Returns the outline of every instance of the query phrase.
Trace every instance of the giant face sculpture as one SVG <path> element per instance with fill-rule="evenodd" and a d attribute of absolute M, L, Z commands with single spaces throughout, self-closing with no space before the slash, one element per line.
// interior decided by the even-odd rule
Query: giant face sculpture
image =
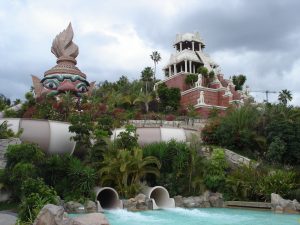
<path fill-rule="evenodd" d="M 70 92 L 79 97 L 84 93 L 90 94 L 93 88 L 95 82 L 89 83 L 86 79 L 86 75 L 83 73 L 75 66 L 77 62 L 75 58 L 77 57 L 79 53 L 78 46 L 72 41 L 73 37 L 73 32 L 71 24 L 64 31 L 57 35 L 53 41 L 51 51 L 57 58 L 57 65 L 45 72 L 44 77 L 41 81 L 37 76 L 32 76 L 33 84 L 36 96 L 38 97 L 43 95 L 52 96 L 57 95 L 63 93 Z"/>
<path fill-rule="evenodd" d="M 90 86 L 90 85 L 85 79 L 78 75 L 66 74 L 58 74 L 54 75 L 50 75 L 46 77 L 44 77 L 41 81 L 42 85 L 44 88 L 41 94 L 45 94 L 53 96 L 58 94 L 68 92 L 68 91 L 73 93 L 78 97 L 85 93 L 87 93 Z"/>

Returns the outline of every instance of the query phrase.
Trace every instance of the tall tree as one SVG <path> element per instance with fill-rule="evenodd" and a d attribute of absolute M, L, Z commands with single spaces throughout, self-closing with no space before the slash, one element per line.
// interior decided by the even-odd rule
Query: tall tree
<path fill-rule="evenodd" d="M 154 51 L 150 56 L 154 63 L 154 82 L 156 79 L 156 66 L 157 64 L 161 59 L 160 53 L 158 51 Z"/>
<path fill-rule="evenodd" d="M 246 76 L 242 74 L 241 74 L 237 76 L 235 74 L 232 78 L 232 81 L 235 86 L 235 90 L 242 90 L 243 86 L 246 81 Z"/>
<path fill-rule="evenodd" d="M 148 93 L 148 90 L 149 82 L 151 83 L 153 80 L 154 73 L 152 68 L 150 67 L 145 67 L 143 71 L 141 73 L 141 79 L 144 83 L 145 81 L 146 87 L 146 93 Z"/>
<path fill-rule="evenodd" d="M 148 113 L 149 109 L 149 104 L 153 99 L 152 95 L 149 93 L 145 93 L 141 92 L 139 96 L 137 96 L 139 97 L 135 99 L 134 103 L 139 102 L 143 103 L 145 107 L 146 113 Z"/>
<path fill-rule="evenodd" d="M 281 91 L 280 90 L 278 98 L 279 102 L 285 105 L 287 105 L 288 101 L 291 101 L 292 99 L 292 95 L 290 91 L 286 89 L 285 89 Z"/>

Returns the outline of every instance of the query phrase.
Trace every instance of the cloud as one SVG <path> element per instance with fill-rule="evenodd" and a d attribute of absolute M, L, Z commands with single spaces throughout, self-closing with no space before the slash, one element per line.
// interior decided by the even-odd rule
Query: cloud
<path fill-rule="evenodd" d="M 122 75 L 127 75 L 131 79 L 138 79 L 142 69 L 153 64 L 149 56 L 153 50 L 158 50 L 161 54 L 162 60 L 158 65 L 158 78 L 164 78 L 161 69 L 167 62 L 173 50 L 172 46 L 176 33 L 199 31 L 207 46 L 206 50 L 221 67 L 225 76 L 241 73 L 247 75 L 247 82 L 252 90 L 272 90 L 279 91 L 283 89 L 292 90 L 294 97 L 293 104 L 300 105 L 298 84 L 300 83 L 299 72 L 300 68 L 299 43 L 300 35 L 299 14 L 300 2 L 296 0 L 255 0 L 251 1 L 241 0 L 217 1 L 201 0 L 189 0 L 185 1 L 173 0 L 154 0 L 150 1 L 142 0 L 123 1 L 111 0 L 106 1 L 58 0 L 35 1 L 31 0 L 0 1 L 0 58 L 0 89 L 2 93 L 11 98 L 22 97 L 25 91 L 30 89 L 31 83 L 30 74 L 42 76 L 44 72 L 55 65 L 56 58 L 49 52 L 53 38 L 72 21 L 75 36 L 74 41 L 79 47 L 80 53 L 77 59 L 79 68 L 88 75 L 89 80 L 102 81 L 106 79 L 111 80 L 116 80 Z M 272 95 L 271 100 L 276 101 L 277 95 Z M 264 98 L 259 94 L 255 94 L 260 99 Z"/>

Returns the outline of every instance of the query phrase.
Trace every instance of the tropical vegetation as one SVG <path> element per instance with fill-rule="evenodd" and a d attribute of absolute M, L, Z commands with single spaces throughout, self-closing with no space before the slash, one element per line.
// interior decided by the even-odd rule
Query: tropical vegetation
<path fill-rule="evenodd" d="M 122 76 L 115 82 L 106 81 L 99 83 L 91 95 L 79 99 L 70 93 L 66 93 L 58 98 L 52 97 L 35 98 L 33 91 L 25 93 L 25 99 L 19 109 L 10 109 L 11 101 L 4 96 L 0 95 L 0 110 L 4 110 L 5 117 L 17 117 L 66 121 L 71 123 L 69 130 L 74 133 L 72 140 L 77 142 L 74 155 L 46 155 L 37 145 L 25 143 L 19 145 L 9 146 L 5 155 L 7 162 L 5 169 L 0 171 L 0 188 L 12 190 L 12 201 L 19 203 L 19 222 L 31 223 L 43 205 L 47 203 L 57 203 L 60 198 L 66 201 L 74 200 L 84 202 L 95 197 L 92 191 L 95 186 L 108 185 L 116 189 L 123 198 L 134 197 L 144 185 L 161 185 L 167 188 L 171 195 L 193 196 L 202 194 L 206 190 L 223 193 L 225 199 L 236 200 L 269 201 L 271 192 L 276 192 L 287 198 L 296 198 L 300 201 L 300 108 L 288 105 L 293 98 L 288 90 L 282 90 L 278 96 L 279 104 L 254 104 L 246 103 L 241 107 L 230 107 L 223 115 L 216 109 L 211 110 L 206 126 L 202 129 L 201 138 L 195 136 L 188 143 L 178 142 L 174 140 L 139 146 L 136 128 L 127 121 L 133 119 L 146 119 L 167 120 L 182 119 L 193 122 L 199 116 L 193 106 L 185 108 L 180 107 L 181 94 L 179 88 L 169 88 L 163 83 L 159 83 L 155 76 L 157 63 L 161 60 L 159 52 L 153 52 L 151 58 L 154 63 L 154 70 L 149 67 L 142 69 L 139 80 L 129 80 L 127 76 Z M 225 148 L 250 158 L 252 162 L 248 165 L 232 166 L 226 158 Z M 215 73 L 201 66 L 196 72 L 202 74 L 205 87 L 214 79 Z M 9 138 L 15 136 L 8 126 L 6 121 L 0 124 L 0 138 Z M 246 80 L 244 74 L 232 78 L 237 90 L 241 90 Z M 189 74 L 184 82 L 191 87 L 199 78 L 194 74 Z M 125 130 L 119 134 L 115 140 L 111 141 L 112 130 L 123 126 Z M 209 155 L 203 154 L 203 148 L 209 149 Z M 13 104 L 19 104 L 19 100 Z"/>

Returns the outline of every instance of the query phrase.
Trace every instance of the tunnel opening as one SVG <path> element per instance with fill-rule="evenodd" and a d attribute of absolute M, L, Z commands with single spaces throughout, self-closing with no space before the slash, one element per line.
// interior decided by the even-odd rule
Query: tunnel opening
<path fill-rule="evenodd" d="M 152 191 L 150 195 L 150 198 L 154 199 L 157 206 L 161 208 L 168 207 L 169 194 L 167 190 L 163 188 L 159 187 L 158 187 L 153 190 Z"/>
<path fill-rule="evenodd" d="M 108 189 L 104 189 L 100 190 L 98 194 L 97 195 L 97 200 L 98 200 L 100 205 L 102 209 L 111 209 L 118 208 L 119 203 L 119 199 L 118 195 L 115 190 L 107 188 Z"/>

